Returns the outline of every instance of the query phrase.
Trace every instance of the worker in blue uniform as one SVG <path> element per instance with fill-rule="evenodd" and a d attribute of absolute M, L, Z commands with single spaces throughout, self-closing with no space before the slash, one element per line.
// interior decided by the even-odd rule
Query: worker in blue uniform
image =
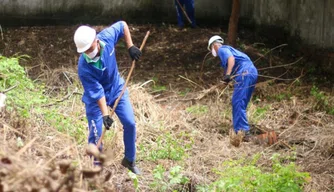
<path fill-rule="evenodd" d="M 185 10 L 188 16 L 191 21 L 191 27 L 196 27 L 195 15 L 194 4 L 194 0 L 175 0 L 175 4 L 177 15 L 178 25 L 181 29 L 182 28 L 184 27 L 184 23 L 183 18 L 185 17 L 183 12 L 182 9 L 184 6 L 185 8 Z"/>
<path fill-rule="evenodd" d="M 76 45 L 78 53 L 81 53 L 78 62 L 78 75 L 84 89 L 84 93 L 82 99 L 85 105 L 86 113 L 89 129 L 89 135 L 88 142 L 96 145 L 102 133 L 102 124 L 109 131 L 113 121 L 109 114 L 108 106 L 112 107 L 114 103 L 120 94 L 124 84 L 124 79 L 120 76 L 117 64 L 115 47 L 119 39 L 124 37 L 130 56 L 134 60 L 138 60 L 141 55 L 141 51 L 133 44 L 130 32 L 127 23 L 123 21 L 119 21 L 97 34 L 95 29 L 84 25 L 79 27 L 74 34 L 74 41 Z M 125 151 L 125 155 L 121 164 L 136 174 L 141 174 L 135 163 L 136 155 L 136 127 L 134 113 L 129 98 L 129 94 L 127 90 L 120 100 L 115 111 L 123 126 L 124 131 L 123 136 Z M 101 145 L 100 150 L 103 150 Z"/>
<path fill-rule="evenodd" d="M 223 79 L 224 82 L 228 83 L 233 80 L 234 84 L 234 90 L 232 98 L 233 127 L 235 132 L 242 131 L 245 133 L 244 141 L 248 142 L 250 138 L 250 128 L 248 123 L 246 111 L 248 103 L 249 103 L 257 81 L 258 73 L 256 68 L 248 56 L 242 52 L 230 46 L 222 44 L 224 43 L 223 39 L 219 36 L 215 35 L 209 39 L 207 50 L 211 51 L 213 56 L 215 57 L 219 56 L 223 68 L 225 73 Z"/>

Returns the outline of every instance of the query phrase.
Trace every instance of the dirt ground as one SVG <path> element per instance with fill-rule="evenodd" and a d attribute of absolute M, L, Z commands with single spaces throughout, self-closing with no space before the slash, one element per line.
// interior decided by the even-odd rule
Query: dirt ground
<path fill-rule="evenodd" d="M 142 114 L 150 114 L 150 119 L 142 120 L 149 123 L 139 123 L 138 139 L 139 143 L 152 139 L 157 132 L 148 129 L 162 118 L 165 122 L 165 126 L 176 132 L 184 131 L 191 134 L 193 129 L 201 133 L 193 137 L 196 139 L 190 160 L 184 163 L 188 174 L 192 176 L 193 183 L 216 179 L 209 173 L 212 167 L 218 166 L 224 160 L 260 153 L 269 156 L 274 153 L 289 154 L 296 150 L 296 162 L 303 170 L 311 173 L 312 181 L 305 186 L 305 191 L 334 191 L 334 117 L 314 108 L 315 102 L 310 96 L 311 85 L 307 84 L 296 85 L 297 80 L 302 81 L 305 75 L 299 53 L 292 54 L 285 51 L 285 46 L 269 51 L 274 47 L 279 45 L 268 47 L 254 42 L 239 40 L 239 47 L 249 54 L 254 61 L 263 56 L 263 58 L 255 62 L 260 74 L 255 94 L 249 109 L 250 114 L 255 113 L 256 108 L 268 107 L 268 114 L 256 123 L 256 127 L 267 128 L 274 130 L 279 134 L 280 143 L 270 147 L 251 143 L 243 143 L 239 149 L 229 145 L 228 130 L 231 125 L 231 120 L 228 116 L 220 119 L 216 114 L 224 107 L 229 106 L 232 88 L 222 89 L 215 89 L 206 95 L 207 90 L 220 83 L 223 73 L 219 65 L 218 59 L 213 59 L 206 49 L 208 38 L 218 33 L 226 38 L 225 30 L 218 28 L 203 29 L 201 28 L 181 30 L 171 26 L 130 26 L 134 43 L 139 46 L 148 29 L 151 33 L 142 56 L 136 67 L 132 78 L 130 91 L 137 118 L 143 118 Z M 73 41 L 73 35 L 77 26 L 52 26 L 48 27 L 27 27 L 3 29 L 3 39 L 0 43 L 0 53 L 5 56 L 20 55 L 27 55 L 31 58 L 21 62 L 27 69 L 28 74 L 34 79 L 42 79 L 48 87 L 58 87 L 62 90 L 68 83 L 65 75 L 45 75 L 53 74 L 57 71 L 67 71 L 73 74 L 69 79 L 75 79 L 76 65 L 78 56 Z M 118 163 L 121 157 L 121 152 L 117 152 L 115 160 L 106 167 L 106 172 L 112 173 L 111 182 L 115 191 L 133 191 L 133 187 L 126 173 Z M 117 57 L 120 71 L 126 76 L 131 64 L 124 42 L 122 40 L 117 46 Z M 201 116 L 190 116 L 185 113 L 186 108 L 196 104 L 209 106 L 208 114 Z M 149 175 L 156 164 L 142 160 L 138 163 L 148 179 L 143 181 L 144 186 L 152 179 Z M 121 136 L 118 136 L 115 146 L 108 145 L 110 150 L 121 150 L 122 146 Z M 288 92 L 293 94 L 289 99 L 271 100 L 271 96 L 288 94 Z M 66 143 L 71 143 L 71 139 L 54 142 L 59 146 L 59 150 L 66 147 Z M 25 158 L 33 162 L 39 160 L 34 152 Z M 327 94 L 332 97 L 334 92 L 333 87 L 323 87 Z M 166 160 L 158 162 L 167 166 L 174 163 Z M 271 70 L 271 67 L 278 65 L 288 65 Z M 101 30 L 104 26 L 95 26 L 97 30 Z M 7 150 L 17 151 L 20 149 L 12 148 Z M 205 93 L 202 99 L 195 99 Z M 33 138 L 29 133 L 27 137 Z M 149 189 L 144 187 L 144 191 Z"/>

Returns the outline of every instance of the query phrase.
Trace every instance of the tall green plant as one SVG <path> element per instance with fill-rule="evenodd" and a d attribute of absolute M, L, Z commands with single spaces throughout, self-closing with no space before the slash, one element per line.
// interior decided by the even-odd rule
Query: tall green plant
<path fill-rule="evenodd" d="M 185 191 L 183 186 L 189 183 L 190 179 L 184 175 L 183 175 L 181 166 L 177 166 L 171 167 L 169 171 L 166 170 L 163 166 L 159 165 L 153 170 L 153 174 L 154 180 L 150 185 L 150 188 L 155 191 L 163 192 L 166 191 Z"/>
<path fill-rule="evenodd" d="M 19 65 L 19 60 L 27 58 L 27 56 L 16 57 L 12 58 L 7 58 L 0 55 L 0 72 L 1 76 L 0 83 L 0 90 L 4 91 L 7 89 L 14 88 L 6 93 L 7 97 L 6 104 L 7 102 L 7 109 L 12 110 L 17 110 L 22 117 L 30 117 L 30 110 L 39 105 L 46 102 L 47 98 L 43 94 L 44 85 L 40 85 L 34 84 L 32 80 L 28 78 L 25 71 L 23 67 Z"/>
<path fill-rule="evenodd" d="M 38 119 L 47 121 L 51 126 L 56 128 L 57 130 L 68 134 L 76 138 L 79 142 L 83 142 L 86 138 L 83 132 L 85 128 L 82 123 L 78 122 L 74 119 L 66 116 L 61 113 L 61 106 L 57 105 L 52 106 L 48 107 L 42 107 L 44 104 L 51 103 L 53 99 L 45 95 L 44 94 L 45 90 L 45 86 L 40 83 L 34 83 L 34 81 L 28 77 L 23 67 L 18 63 L 22 59 L 27 59 L 29 56 L 24 56 L 9 58 L 0 56 L 0 92 L 4 92 L 5 90 L 12 89 L 6 93 L 7 98 L 6 103 L 6 107 L 9 112 L 16 112 L 20 117 L 25 118 L 29 118 L 34 115 L 38 115 Z M 39 118 L 43 116 L 43 119 Z"/>

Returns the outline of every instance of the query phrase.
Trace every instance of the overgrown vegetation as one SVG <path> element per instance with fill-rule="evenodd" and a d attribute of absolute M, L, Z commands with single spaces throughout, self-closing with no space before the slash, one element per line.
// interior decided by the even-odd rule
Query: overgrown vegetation
<path fill-rule="evenodd" d="M 192 137 L 185 133 L 182 133 L 178 135 L 172 134 L 168 132 L 164 132 L 166 133 L 159 136 L 158 136 L 154 142 L 155 143 L 145 144 L 141 143 L 138 148 L 139 148 L 141 156 L 143 159 L 151 161 L 155 161 L 159 159 L 168 159 L 177 161 L 182 160 L 188 156 L 187 151 L 191 150 L 193 144 L 193 140 Z"/>
<path fill-rule="evenodd" d="M 75 120 L 75 118 L 71 118 L 62 113 L 62 108 L 56 105 L 50 105 L 56 100 L 45 95 L 46 89 L 42 83 L 36 83 L 28 77 L 23 67 L 18 63 L 22 59 L 29 59 L 29 56 L 24 56 L 8 58 L 0 56 L 0 72 L 1 76 L 0 83 L 0 89 L 2 92 L 8 90 L 6 104 L 7 102 L 7 110 L 12 113 L 16 113 L 23 118 L 29 118 L 38 119 L 42 121 L 44 120 L 59 131 L 76 138 L 79 143 L 83 142 L 86 138 L 84 132 L 85 128 L 82 123 Z M 43 119 L 39 118 L 43 116 Z"/>
<path fill-rule="evenodd" d="M 19 115 L 26 118 L 30 117 L 31 113 L 33 109 L 38 112 L 41 111 L 41 104 L 46 103 L 48 98 L 43 95 L 44 88 L 42 84 L 38 85 L 32 82 L 32 80 L 27 77 L 25 71 L 23 67 L 19 65 L 19 60 L 28 58 L 27 56 L 23 56 L 14 58 L 8 58 L 0 56 L 0 72 L 1 76 L 0 83 L 0 88 L 2 92 L 6 91 L 7 89 L 11 89 L 6 93 L 7 97 L 7 109 L 11 111 L 17 111 Z"/>
<path fill-rule="evenodd" d="M 323 110 L 327 112 L 329 114 L 334 115 L 334 105 L 333 107 L 329 101 L 331 99 L 327 96 L 326 96 L 324 92 L 319 90 L 320 89 L 316 86 L 314 84 L 310 92 L 310 93 L 314 98 L 316 102 L 315 105 L 315 109 L 318 110 Z"/>
<path fill-rule="evenodd" d="M 165 191 L 187 191 L 186 187 L 184 186 L 191 180 L 187 177 L 182 173 L 183 169 L 181 166 L 177 166 L 171 167 L 168 172 L 163 166 L 159 165 L 153 170 L 154 181 L 150 184 L 151 189 L 154 191 L 164 192 Z"/>
<path fill-rule="evenodd" d="M 295 163 L 291 162 L 287 164 L 283 164 L 285 159 L 280 158 L 279 154 L 274 154 L 271 159 L 272 161 L 272 166 L 271 170 L 267 171 L 263 167 L 255 165 L 261 156 L 259 155 L 255 155 L 252 160 L 241 159 L 239 160 L 232 160 L 224 162 L 221 169 L 215 169 L 214 172 L 220 176 L 218 180 L 209 184 L 205 186 L 199 186 L 197 189 L 204 192 L 210 191 L 214 192 L 215 191 L 236 191 L 234 192 L 243 191 L 261 191 L 265 192 L 284 191 L 291 191 L 295 192 L 303 190 L 303 185 L 311 180 L 309 173 L 303 172 L 299 172 L 297 167 Z"/>
<path fill-rule="evenodd" d="M 193 105 L 195 106 L 191 106 L 187 108 L 186 109 L 187 112 L 190 113 L 197 115 L 199 115 L 204 114 L 208 112 L 208 107 L 204 105 Z"/>

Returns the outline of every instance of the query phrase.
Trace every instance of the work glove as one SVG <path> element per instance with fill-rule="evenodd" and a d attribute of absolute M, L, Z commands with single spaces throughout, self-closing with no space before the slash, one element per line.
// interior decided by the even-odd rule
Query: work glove
<path fill-rule="evenodd" d="M 225 75 L 222 80 L 226 83 L 228 84 L 231 80 L 231 75 Z"/>
<path fill-rule="evenodd" d="M 128 49 L 129 53 L 130 56 L 132 60 L 137 60 L 135 61 L 139 60 L 140 57 L 142 53 L 141 52 L 139 48 L 133 45 L 134 46 L 132 46 Z"/>
<path fill-rule="evenodd" d="M 103 123 L 106 129 L 109 130 L 111 126 L 114 121 L 112 119 L 109 115 L 105 115 L 107 116 L 103 116 Z"/>

